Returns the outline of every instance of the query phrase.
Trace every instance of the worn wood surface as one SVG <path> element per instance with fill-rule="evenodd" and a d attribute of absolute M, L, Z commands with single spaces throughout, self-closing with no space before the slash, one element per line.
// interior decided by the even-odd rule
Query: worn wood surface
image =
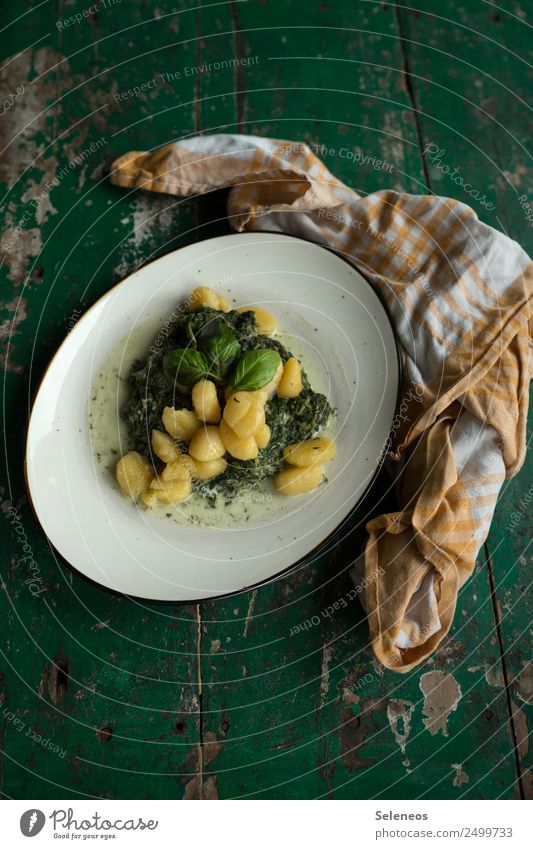
<path fill-rule="evenodd" d="M 24 431 L 32 394 L 54 349 L 88 305 L 137 265 L 188 242 L 229 231 L 222 194 L 184 200 L 120 191 L 109 184 L 105 172 L 113 158 L 130 149 L 146 149 L 201 132 L 242 132 L 307 141 L 330 149 L 323 157 L 329 168 L 361 193 L 385 188 L 445 194 L 470 202 L 482 219 L 506 231 L 531 251 L 532 231 L 520 198 L 532 184 L 527 149 L 529 33 L 520 2 L 385 3 L 372 0 L 303 0 L 197 3 L 185 0 L 134 3 L 107 0 L 95 10 L 88 1 L 33 3 L 26 14 L 11 0 L 4 9 L 1 76 L 2 288 L 3 383 L 7 468 L 3 481 L 0 666 L 2 793 L 7 798 L 317 798 L 523 798 L 532 796 L 528 728 L 533 719 L 530 611 L 532 462 L 504 487 L 490 535 L 472 579 L 462 591 L 452 632 L 433 659 L 404 678 L 378 669 L 372 658 L 364 616 L 357 600 L 330 614 L 327 609 L 351 590 L 347 571 L 364 538 L 358 529 L 290 577 L 232 600 L 189 607 L 143 604 L 94 587 L 54 557 L 30 511 L 23 480 Z M 384 476 L 358 512 L 358 519 L 386 508 Z M 34 597 L 25 581 L 32 577 L 25 544 L 38 565 L 41 592 Z M 475 196 L 468 196 L 439 165 L 468 175 Z M 377 169 L 355 162 L 348 151 L 384 160 Z M 225 66 L 235 56 L 249 61 L 237 69 Z M 138 97 L 121 93 L 146 84 Z M 305 621 L 319 622 L 294 634 Z"/>

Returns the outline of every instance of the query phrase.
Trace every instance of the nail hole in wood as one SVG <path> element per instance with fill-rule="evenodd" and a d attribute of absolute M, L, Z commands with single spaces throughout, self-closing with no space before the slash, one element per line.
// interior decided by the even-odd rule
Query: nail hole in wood
<path fill-rule="evenodd" d="M 97 730 L 96 735 L 98 739 L 102 742 L 108 742 L 112 737 L 113 732 L 111 727 L 109 725 L 105 725 Z"/>

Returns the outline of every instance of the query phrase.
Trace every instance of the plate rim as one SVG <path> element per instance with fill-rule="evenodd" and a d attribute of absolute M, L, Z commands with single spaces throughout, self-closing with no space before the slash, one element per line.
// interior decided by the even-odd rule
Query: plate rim
<path fill-rule="evenodd" d="M 57 557 L 86 581 L 97 588 L 121 597 L 167 605 L 194 605 L 230 599 L 266 586 L 294 572 L 315 556 L 339 531 L 366 498 L 382 468 L 387 455 L 386 444 L 367 485 L 357 500 L 335 528 L 330 531 L 325 537 L 304 555 L 278 572 L 257 582 L 229 592 L 203 597 L 199 599 L 159 599 L 129 594 L 108 586 L 86 575 L 63 555 L 49 537 L 40 519 L 34 504 L 28 476 L 28 447 L 30 428 L 37 400 L 49 371 L 69 336 L 68 332 L 51 356 L 35 389 L 27 422 L 23 468 L 25 485 L 31 509 L 36 520 L 49 545 Z M 393 415 L 389 432 L 389 437 L 399 406 L 404 369 L 399 340 L 390 313 L 381 293 L 374 288 L 364 273 L 354 266 L 342 251 L 327 245 L 323 245 L 300 236 L 268 230 L 254 231 L 234 232 L 190 242 L 141 264 L 99 296 L 80 317 L 80 321 L 115 289 L 124 284 L 137 273 L 167 257 L 188 247 L 217 239 L 238 237 L 244 235 L 259 237 L 266 235 L 287 238 L 309 244 L 331 253 L 357 272 L 377 297 L 389 324 L 394 342 L 398 372 L 398 381 Z"/>

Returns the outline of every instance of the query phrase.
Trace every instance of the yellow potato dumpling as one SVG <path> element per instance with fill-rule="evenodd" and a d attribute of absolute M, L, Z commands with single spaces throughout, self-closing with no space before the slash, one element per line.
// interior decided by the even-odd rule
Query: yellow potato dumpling
<path fill-rule="evenodd" d="M 171 463 L 178 458 L 180 454 L 180 450 L 170 435 L 157 430 L 152 430 L 151 444 L 153 451 L 157 457 L 166 463 Z"/>
<path fill-rule="evenodd" d="M 234 428 L 237 422 L 246 416 L 252 404 L 252 393 L 244 391 L 239 391 L 232 394 L 228 399 L 224 408 L 223 417 L 229 426 Z"/>
<path fill-rule="evenodd" d="M 218 309 L 224 312 L 229 312 L 231 308 L 231 306 L 229 300 L 224 297 L 220 295 L 218 297 Z"/>
<path fill-rule="evenodd" d="M 263 387 L 259 391 L 267 394 L 267 398 L 273 396 L 278 388 L 284 372 L 284 368 L 283 363 L 280 363 L 278 367 L 272 380 Z"/>
<path fill-rule="evenodd" d="M 297 358 L 291 357 L 285 363 L 283 369 L 283 373 L 277 389 L 278 396 L 282 398 L 290 398 L 297 397 L 301 392 L 303 388 L 301 377 L 301 368 Z"/>
<path fill-rule="evenodd" d="M 201 286 L 195 288 L 191 293 L 189 300 L 189 309 L 192 310 L 204 306 L 214 309 L 219 309 L 219 297 L 209 286 Z"/>
<path fill-rule="evenodd" d="M 239 438 L 244 438 L 255 435 L 265 424 L 265 411 L 263 406 L 257 403 L 252 403 L 246 415 L 237 421 L 232 428 Z"/>
<path fill-rule="evenodd" d="M 211 380 L 202 379 L 195 384 L 192 390 L 192 402 L 198 417 L 201 421 L 212 423 L 216 423 L 220 420 L 221 414 L 221 410 L 218 400 L 216 386 Z"/>
<path fill-rule="evenodd" d="M 158 500 L 156 490 L 149 489 L 141 494 L 141 500 L 146 507 L 151 507 L 155 505 Z"/>
<path fill-rule="evenodd" d="M 237 435 L 238 437 L 243 438 L 255 434 L 265 423 L 264 400 L 264 395 L 257 392 L 238 391 L 228 401 L 225 406 L 223 416 L 225 421 Z"/>
<path fill-rule="evenodd" d="M 223 457 L 208 461 L 196 461 L 195 464 L 196 469 L 195 476 L 202 480 L 208 480 L 221 474 L 227 469 L 227 461 Z"/>
<path fill-rule="evenodd" d="M 162 417 L 163 424 L 168 433 L 173 437 L 186 442 L 190 441 L 199 428 L 201 424 L 196 412 L 184 409 L 176 410 L 172 407 L 165 407 Z"/>
<path fill-rule="evenodd" d="M 133 497 L 137 497 L 147 489 L 153 476 L 153 470 L 149 462 L 141 455 L 137 452 L 129 452 L 118 461 L 116 468 L 116 475 L 118 483 L 122 491 L 127 495 Z"/>
<path fill-rule="evenodd" d="M 189 446 L 189 453 L 195 460 L 204 461 L 209 461 L 222 457 L 226 449 L 218 427 L 210 425 L 204 425 L 194 436 Z"/>
<path fill-rule="evenodd" d="M 258 403 L 264 406 L 268 400 L 268 393 L 264 389 L 257 390 L 248 392 L 252 400 L 256 399 Z"/>
<path fill-rule="evenodd" d="M 271 432 L 270 428 L 266 423 L 254 434 L 256 442 L 259 449 L 266 448 L 270 440 Z"/>
<path fill-rule="evenodd" d="M 164 481 L 181 480 L 190 479 L 196 475 L 196 463 L 192 457 L 187 454 L 180 454 L 175 461 L 168 463 L 162 472 L 161 476 Z"/>
<path fill-rule="evenodd" d="M 220 424 L 220 433 L 226 449 L 235 459 L 248 460 L 255 459 L 258 455 L 258 447 L 254 436 L 249 436 L 241 439 L 223 418 Z"/>
<path fill-rule="evenodd" d="M 239 308 L 239 312 L 245 312 L 250 311 L 254 313 L 255 318 L 258 328 L 258 333 L 265 335 L 270 335 L 274 334 L 277 328 L 277 322 L 273 315 L 264 308 L 256 306 L 248 306 L 246 307 Z"/>
<path fill-rule="evenodd" d="M 283 455 L 286 462 L 294 466 L 300 467 L 304 467 L 312 465 L 316 463 L 323 463 L 332 460 L 336 454 L 336 447 L 334 441 L 325 437 L 321 437 L 286 446 L 283 450 Z"/>
<path fill-rule="evenodd" d="M 192 493 L 192 484 L 190 478 L 171 481 L 164 481 L 157 478 L 153 480 L 149 490 L 142 497 L 143 503 L 147 506 L 153 506 L 157 501 L 167 504 L 171 504 L 185 500 Z"/>
<path fill-rule="evenodd" d="M 317 488 L 322 481 L 323 477 L 323 468 L 318 464 L 307 467 L 289 467 L 277 473 L 274 477 L 274 482 L 276 487 L 281 494 L 289 496 L 294 496 L 309 492 Z"/>

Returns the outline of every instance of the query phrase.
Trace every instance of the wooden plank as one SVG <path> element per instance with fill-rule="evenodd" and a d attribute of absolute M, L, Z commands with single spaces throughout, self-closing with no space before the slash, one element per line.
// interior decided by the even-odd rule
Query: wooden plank
<path fill-rule="evenodd" d="M 475 5 L 451 2 L 444 11 L 440 3 L 427 3 L 400 7 L 399 15 L 408 63 L 413 70 L 411 85 L 419 123 L 432 190 L 468 202 L 484 221 L 506 232 L 532 254 L 533 238 L 524 198 L 531 195 L 532 178 L 527 144 L 530 118 L 527 102 L 529 90 L 526 80 L 526 63 L 532 52 L 529 31 L 512 9 L 491 4 Z M 509 719 L 508 734 L 516 756 L 518 780 L 515 786 L 503 788 L 502 796 L 532 797 L 532 758 L 528 742 L 528 731 L 532 726 L 530 680 L 531 615 L 528 595 L 531 554 L 529 547 L 532 493 L 528 487 L 533 466 L 530 455 L 519 475 L 504 484 L 488 539 L 490 580 L 495 618 L 492 639 L 498 641 L 502 657 L 501 669 L 486 666 L 486 680 L 507 698 Z M 456 181 L 460 175 L 470 182 L 470 195 Z"/>
<path fill-rule="evenodd" d="M 150 148 L 179 133 L 185 135 L 195 131 L 194 86 L 192 77 L 146 89 L 139 97 L 120 94 L 189 63 L 196 31 L 189 3 L 158 3 L 160 18 L 140 7 L 103 7 L 96 17 L 59 29 L 54 22 L 76 11 L 70 7 L 40 7 L 12 29 L 13 38 L 3 42 L 3 50 L 12 54 L 48 32 L 36 48 L 13 61 L 11 83 L 24 84 L 24 94 L 9 113 L 10 131 L 23 130 L 2 179 L 10 188 L 7 215 L 13 224 L 23 219 L 23 231 L 2 267 L 7 333 L 13 331 L 7 402 L 10 414 L 8 432 L 9 488 L 3 495 L 7 525 L 2 561 L 3 603 L 9 627 L 2 629 L 3 736 L 8 755 L 4 765 L 2 793 L 16 797 L 181 797 L 195 787 L 200 755 L 196 610 L 189 608 L 137 603 L 94 586 L 56 560 L 43 539 L 26 498 L 22 472 L 24 422 L 28 409 L 27 384 L 36 385 L 51 354 L 84 309 L 137 264 L 190 240 L 196 217 L 195 203 L 124 192 L 110 186 L 105 170 L 117 155 L 132 148 Z M 24 581 L 36 575 L 29 562 L 23 563 L 22 539 L 27 539 L 38 567 L 37 596 Z M 37 205 L 30 203 L 55 175 L 59 182 Z M 162 124 L 151 117 L 158 110 L 166 115 Z M 15 507 L 21 530 L 8 512 Z M 11 19 L 19 13 L 16 4 L 11 4 Z M 48 738 L 59 752 L 46 748 Z M 29 167 L 20 177 L 20 162 Z"/>

